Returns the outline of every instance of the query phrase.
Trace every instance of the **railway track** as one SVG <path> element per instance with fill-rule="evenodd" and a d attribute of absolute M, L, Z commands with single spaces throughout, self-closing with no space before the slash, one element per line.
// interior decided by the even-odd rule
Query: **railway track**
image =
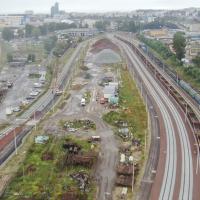
<path fill-rule="evenodd" d="M 129 59 L 134 66 L 134 71 L 136 71 L 142 80 L 145 86 L 153 98 L 159 108 L 161 112 L 165 129 L 167 147 L 166 151 L 166 155 L 163 179 L 158 196 L 153 199 L 173 199 L 178 190 L 178 199 L 184 199 L 186 200 L 193 199 L 193 169 L 192 154 L 186 126 L 183 115 L 177 108 L 176 102 L 172 99 L 171 95 L 164 90 L 162 86 L 160 86 L 152 75 L 148 70 L 144 64 L 138 57 L 131 47 L 123 42 L 120 43 Z M 181 150 L 181 181 L 180 185 L 176 186 L 176 180 L 179 178 L 177 174 L 177 167 L 177 163 L 180 158 L 176 157 L 178 156 L 177 149 Z M 176 140 L 176 136 L 177 134 L 180 141 L 180 145 L 178 147 Z M 133 68 L 129 68 L 131 72 Z"/>

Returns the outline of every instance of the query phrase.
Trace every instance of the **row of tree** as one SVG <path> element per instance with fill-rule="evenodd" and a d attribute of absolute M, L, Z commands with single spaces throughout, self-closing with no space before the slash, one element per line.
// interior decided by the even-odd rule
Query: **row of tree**
<path fill-rule="evenodd" d="M 194 58 L 192 60 L 193 65 L 184 69 L 184 70 L 187 75 L 191 77 L 195 80 L 200 83 L 200 54 L 199 54 Z"/>
<path fill-rule="evenodd" d="M 40 35 L 47 35 L 47 34 L 58 30 L 62 30 L 66 29 L 75 28 L 77 27 L 76 24 L 72 23 L 73 24 L 63 23 L 56 23 L 52 22 L 54 23 L 50 23 L 42 25 L 38 27 L 35 27 L 29 24 L 28 23 L 25 27 L 25 36 L 28 37 L 38 37 Z"/>
<path fill-rule="evenodd" d="M 43 36 L 48 34 L 49 33 L 59 30 L 62 30 L 71 28 L 75 28 L 77 27 L 76 24 L 72 23 L 73 24 L 61 23 L 47 23 L 49 24 L 45 24 L 38 27 L 33 26 L 29 24 L 28 23 L 25 27 L 25 29 L 18 29 L 15 35 L 14 33 L 14 29 L 10 28 L 7 27 L 2 30 L 2 38 L 7 41 L 9 41 L 15 38 L 16 37 L 21 38 L 28 37 L 26 38 L 33 37 L 37 39 L 38 37 L 43 35 Z"/>
<path fill-rule="evenodd" d="M 100 31 L 105 31 L 106 30 L 108 25 L 110 25 L 110 21 L 104 20 L 98 20 L 100 21 L 96 21 L 94 27 L 95 25 L 95 29 L 96 28 Z"/>
<path fill-rule="evenodd" d="M 167 59 L 171 57 L 174 57 L 174 55 L 168 47 L 164 44 L 158 40 L 150 39 L 145 38 L 142 34 L 141 36 L 140 34 L 139 39 L 142 41 L 157 52 L 163 59 Z M 181 61 L 185 56 L 186 39 L 185 38 L 184 33 L 180 32 L 178 32 L 174 34 L 173 41 L 173 48 L 176 54 L 176 58 L 180 60 Z"/>

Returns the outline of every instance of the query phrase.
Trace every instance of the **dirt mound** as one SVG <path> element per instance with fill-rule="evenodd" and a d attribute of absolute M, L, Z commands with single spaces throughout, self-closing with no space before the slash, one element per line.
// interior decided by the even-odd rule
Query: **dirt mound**
<path fill-rule="evenodd" d="M 117 63 L 121 62 L 121 57 L 114 51 L 110 49 L 105 49 L 101 51 L 93 56 L 93 63 L 100 64 L 110 64 Z"/>
<path fill-rule="evenodd" d="M 108 39 L 104 38 L 105 39 L 101 39 L 97 41 L 97 42 L 93 44 L 91 52 L 93 53 L 97 53 L 105 49 L 110 49 L 116 52 L 119 52 L 120 51 L 118 47 Z"/>

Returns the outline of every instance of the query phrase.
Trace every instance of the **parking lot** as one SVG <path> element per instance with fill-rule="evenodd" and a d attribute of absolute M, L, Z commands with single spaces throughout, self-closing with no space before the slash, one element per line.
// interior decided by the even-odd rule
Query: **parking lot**
<path fill-rule="evenodd" d="M 15 109 L 18 108 L 23 104 L 28 104 L 32 102 L 39 94 L 32 95 L 32 98 L 29 98 L 31 93 L 32 92 L 37 90 L 42 93 L 41 89 L 43 88 L 35 88 L 34 82 L 35 83 L 41 82 L 40 81 L 38 77 L 36 77 L 37 75 L 42 73 L 42 72 L 46 71 L 46 67 L 39 67 L 35 65 L 27 65 L 23 67 L 19 66 L 20 67 L 9 67 L 11 66 L 4 67 L 0 74 L 0 82 L 5 85 L 7 81 L 13 83 L 13 87 L 8 89 L 8 91 L 2 101 L 0 105 L 0 121 L 9 120 L 9 116 L 5 113 L 8 112 L 8 108 L 10 110 L 14 109 L 19 112 L 19 109 Z"/>

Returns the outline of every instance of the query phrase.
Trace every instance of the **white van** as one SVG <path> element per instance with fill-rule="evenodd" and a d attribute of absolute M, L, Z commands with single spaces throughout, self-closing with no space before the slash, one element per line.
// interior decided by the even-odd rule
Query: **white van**
<path fill-rule="evenodd" d="M 85 106 L 86 105 L 86 101 L 85 98 L 82 98 L 81 101 L 81 106 Z"/>

